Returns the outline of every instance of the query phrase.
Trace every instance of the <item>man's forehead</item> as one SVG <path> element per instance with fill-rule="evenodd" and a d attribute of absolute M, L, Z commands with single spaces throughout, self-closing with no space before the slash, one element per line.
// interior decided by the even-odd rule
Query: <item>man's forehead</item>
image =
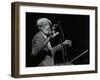
<path fill-rule="evenodd" d="M 42 22 L 41 25 L 45 26 L 48 25 L 52 25 L 48 22 Z"/>
<path fill-rule="evenodd" d="M 51 21 L 49 19 L 45 18 L 40 18 L 39 20 L 38 18 L 37 25 L 49 25 L 47 24 L 52 25 Z"/>

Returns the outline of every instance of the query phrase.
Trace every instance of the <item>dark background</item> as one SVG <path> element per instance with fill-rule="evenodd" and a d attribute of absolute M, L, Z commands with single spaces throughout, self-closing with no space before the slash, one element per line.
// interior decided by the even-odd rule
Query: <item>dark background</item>
<path fill-rule="evenodd" d="M 72 47 L 66 46 L 67 56 L 68 61 L 72 60 L 74 58 L 83 52 L 88 49 L 88 52 L 80 57 L 74 61 L 72 63 L 76 65 L 81 64 L 89 64 L 89 15 L 82 15 L 60 14 L 53 14 L 49 13 L 51 14 L 43 13 L 32 13 L 26 12 L 26 67 L 32 67 L 32 64 L 34 64 L 34 60 L 33 62 L 30 55 L 31 53 L 32 43 L 32 39 L 36 32 L 37 33 L 39 31 L 36 25 L 36 21 L 40 18 L 44 17 L 49 19 L 51 20 L 53 24 L 57 24 L 60 20 L 61 23 L 60 24 L 62 27 L 64 34 L 64 39 L 68 39 L 72 41 Z M 58 64 L 63 63 L 63 56 L 61 50 L 60 52 L 56 52 L 55 55 L 55 64 Z M 60 43 L 61 42 L 60 39 L 61 36 L 59 35 L 57 36 L 53 39 L 51 41 L 52 46 L 54 46 Z M 55 29 L 58 31 L 59 31 L 59 28 Z"/>

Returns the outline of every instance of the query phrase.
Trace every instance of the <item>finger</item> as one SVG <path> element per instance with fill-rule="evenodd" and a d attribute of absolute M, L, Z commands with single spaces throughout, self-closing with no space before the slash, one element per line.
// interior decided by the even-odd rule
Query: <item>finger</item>
<path fill-rule="evenodd" d="M 57 35 L 60 33 L 58 32 L 54 33 Z"/>
<path fill-rule="evenodd" d="M 57 36 L 59 33 L 60 32 L 56 32 L 53 37 Z"/>
<path fill-rule="evenodd" d="M 69 43 L 69 46 L 71 46 L 71 43 Z"/>
<path fill-rule="evenodd" d="M 70 43 L 72 42 L 68 40 L 65 42 Z"/>

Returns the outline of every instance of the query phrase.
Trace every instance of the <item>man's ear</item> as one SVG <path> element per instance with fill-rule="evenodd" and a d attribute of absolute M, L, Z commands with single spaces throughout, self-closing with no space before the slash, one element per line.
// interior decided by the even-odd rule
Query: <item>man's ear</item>
<path fill-rule="evenodd" d="M 44 28 L 43 27 L 39 27 L 39 30 L 43 30 Z"/>
<path fill-rule="evenodd" d="M 38 27 L 40 31 L 42 27 L 39 26 L 40 27 Z"/>

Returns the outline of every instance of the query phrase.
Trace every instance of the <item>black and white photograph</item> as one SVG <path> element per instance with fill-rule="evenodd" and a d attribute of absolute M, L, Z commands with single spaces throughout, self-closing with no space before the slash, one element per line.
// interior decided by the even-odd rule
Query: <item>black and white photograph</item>
<path fill-rule="evenodd" d="M 12 31 L 12 50 L 11 63 L 12 63 L 11 67 L 12 77 L 18 77 L 16 78 L 23 77 L 31 77 L 50 76 L 63 75 L 78 74 L 93 73 L 97 73 L 97 7 L 90 6 L 68 5 L 47 4 L 37 3 L 19 2 L 15 2 L 13 3 L 12 4 Z"/>
<path fill-rule="evenodd" d="M 26 67 L 43 66 L 47 66 L 64 65 L 78 65 L 89 64 L 89 15 L 78 15 L 60 14 L 56 14 L 32 13 L 26 12 Z"/>

